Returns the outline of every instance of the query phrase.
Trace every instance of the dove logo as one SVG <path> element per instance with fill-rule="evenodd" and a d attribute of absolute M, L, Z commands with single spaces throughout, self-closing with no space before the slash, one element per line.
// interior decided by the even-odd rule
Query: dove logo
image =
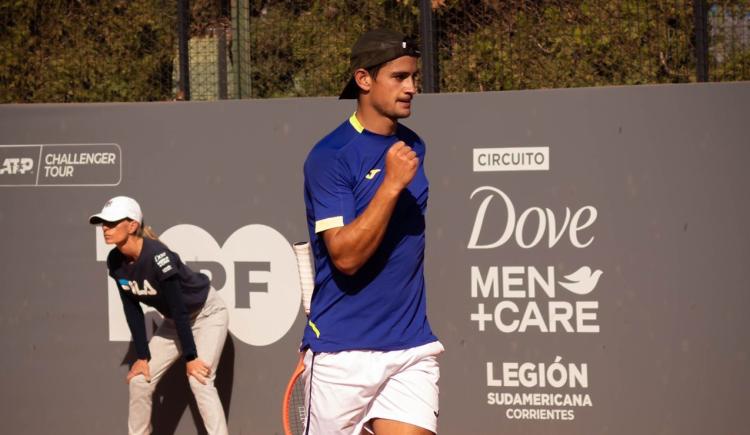
<path fill-rule="evenodd" d="M 591 293 L 595 288 L 603 272 L 599 270 L 592 271 L 590 267 L 584 266 L 572 273 L 564 276 L 566 281 L 556 281 L 555 267 L 549 266 L 543 271 L 533 266 L 526 267 L 520 266 L 492 266 L 488 268 L 486 274 L 482 275 L 482 270 L 476 266 L 471 266 L 471 293 L 473 298 L 482 297 L 500 298 L 501 293 L 503 298 L 510 299 L 537 298 L 539 294 L 544 294 L 551 299 L 557 298 L 555 282 L 572 293 L 581 296 Z"/>
<path fill-rule="evenodd" d="M 598 301 L 593 300 L 577 300 L 573 302 L 558 299 L 557 284 L 577 297 L 589 295 L 596 287 L 603 272 L 586 266 L 581 267 L 574 272 L 564 276 L 565 280 L 556 280 L 556 272 L 553 265 L 541 270 L 532 266 L 491 266 L 484 272 L 477 266 L 471 266 L 471 298 L 486 300 L 499 300 L 493 308 L 487 308 L 484 303 L 478 303 L 476 312 L 470 314 L 470 319 L 477 322 L 478 331 L 485 331 L 488 324 L 496 326 L 499 331 L 504 333 L 525 332 L 532 329 L 545 333 L 565 332 L 570 333 L 599 333 L 599 327 L 597 323 Z"/>
<path fill-rule="evenodd" d="M 594 236 L 585 237 L 582 232 L 591 226 L 597 219 L 597 209 L 592 206 L 585 206 L 572 213 L 570 208 L 566 207 L 564 217 L 561 221 L 550 208 L 530 207 L 516 217 L 516 208 L 508 195 L 499 189 L 489 186 L 483 186 L 474 190 L 470 196 L 471 199 L 480 194 L 486 195 L 478 208 L 468 245 L 468 249 L 492 249 L 500 247 L 513 238 L 518 246 L 525 249 L 532 248 L 541 244 L 546 235 L 546 246 L 552 248 L 566 237 L 575 248 L 585 248 L 593 242 Z M 494 241 L 480 242 L 480 236 L 493 230 L 500 230 L 489 236 L 485 235 L 484 239 L 494 237 Z M 498 197 L 501 202 L 500 211 L 490 209 L 491 204 L 498 201 Z M 502 221 L 504 216 L 506 220 L 503 225 Z M 529 240 L 527 235 L 534 235 Z"/>
<path fill-rule="evenodd" d="M 274 343 L 288 333 L 299 313 L 301 293 L 295 257 L 290 244 L 282 234 L 270 227 L 258 224 L 245 226 L 233 232 L 221 246 L 210 233 L 197 226 L 184 224 L 175 226 L 165 231 L 160 238 L 170 249 L 179 254 L 181 258 L 191 269 L 203 272 L 211 278 L 211 283 L 230 309 L 230 331 L 238 339 L 252 346 L 266 346 Z M 130 335 L 117 291 L 117 284 L 109 279 L 109 341 L 130 341 Z M 105 244 L 101 232 L 97 228 L 96 235 L 97 260 L 105 263 L 109 250 L 113 248 Z M 143 306 L 148 325 L 153 325 L 146 329 L 150 336 L 161 321 L 155 311 L 149 307 Z M 157 263 L 164 259 L 160 257 L 155 259 Z M 129 283 L 132 292 L 134 283 Z"/>
<path fill-rule="evenodd" d="M 558 284 L 572 293 L 583 296 L 592 292 L 596 286 L 603 272 L 600 269 L 592 272 L 591 268 L 587 266 L 583 266 L 575 272 L 565 276 L 567 282 L 559 281 Z"/>

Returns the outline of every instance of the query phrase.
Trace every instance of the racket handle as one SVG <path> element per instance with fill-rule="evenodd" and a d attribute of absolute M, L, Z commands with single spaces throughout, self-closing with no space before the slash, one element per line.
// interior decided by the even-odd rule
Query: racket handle
<path fill-rule="evenodd" d="M 306 242 L 297 242 L 293 244 L 293 248 L 297 263 L 300 281 L 303 307 L 305 311 L 305 314 L 309 316 L 310 310 L 311 300 L 314 288 L 314 270 L 311 251 L 309 242 L 305 241 Z"/>

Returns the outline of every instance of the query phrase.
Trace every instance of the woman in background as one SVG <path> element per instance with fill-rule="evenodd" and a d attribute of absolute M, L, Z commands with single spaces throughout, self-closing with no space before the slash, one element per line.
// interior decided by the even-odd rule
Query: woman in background
<path fill-rule="evenodd" d="M 101 224 L 105 243 L 116 246 L 110 252 L 107 259 L 109 274 L 116 282 L 129 328 L 134 341 L 137 358 L 127 374 L 126 381 L 129 385 L 129 405 L 128 428 L 130 435 L 151 434 L 152 395 L 157 384 L 168 368 L 181 356 L 186 365 L 188 380 L 207 431 L 210 435 L 224 435 L 228 433 L 224 411 L 214 384 L 216 370 L 227 334 L 228 312 L 222 300 L 211 286 L 207 275 L 191 271 L 177 255 L 160 242 L 150 228 L 143 225 L 143 216 L 139 205 L 133 198 L 118 196 L 106 202 L 101 212 L 90 217 L 90 224 Z M 140 303 L 153 307 L 164 316 L 164 321 L 154 334 L 150 342 L 147 341 L 144 316 Z"/>

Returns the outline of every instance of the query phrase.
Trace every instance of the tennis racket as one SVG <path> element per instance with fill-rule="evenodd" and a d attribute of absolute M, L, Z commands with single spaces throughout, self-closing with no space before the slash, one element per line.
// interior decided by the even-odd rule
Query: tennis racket
<path fill-rule="evenodd" d="M 305 353 L 301 353 L 296 367 L 287 385 L 284 396 L 282 407 L 282 414 L 284 435 L 302 435 L 304 431 L 307 415 L 307 411 L 304 398 L 304 382 L 301 378 L 305 368 L 303 360 Z"/>
<path fill-rule="evenodd" d="M 307 410 L 305 406 L 303 373 L 305 368 L 304 363 L 304 353 L 300 353 L 298 362 L 286 387 L 282 404 L 282 415 L 284 435 L 302 435 L 304 430 L 307 417 Z M 293 244 L 293 248 L 297 262 L 300 280 L 302 304 L 307 317 L 309 317 L 311 300 L 314 287 L 314 270 L 309 242 L 298 242 Z"/>

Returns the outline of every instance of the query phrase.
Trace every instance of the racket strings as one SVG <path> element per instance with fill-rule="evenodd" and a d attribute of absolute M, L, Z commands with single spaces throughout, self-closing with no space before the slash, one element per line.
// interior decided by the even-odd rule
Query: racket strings
<path fill-rule="evenodd" d="M 305 424 L 307 417 L 307 410 L 305 404 L 304 384 L 301 375 L 296 381 L 292 390 L 289 402 L 289 420 L 290 426 L 294 435 L 303 434 Z"/>

